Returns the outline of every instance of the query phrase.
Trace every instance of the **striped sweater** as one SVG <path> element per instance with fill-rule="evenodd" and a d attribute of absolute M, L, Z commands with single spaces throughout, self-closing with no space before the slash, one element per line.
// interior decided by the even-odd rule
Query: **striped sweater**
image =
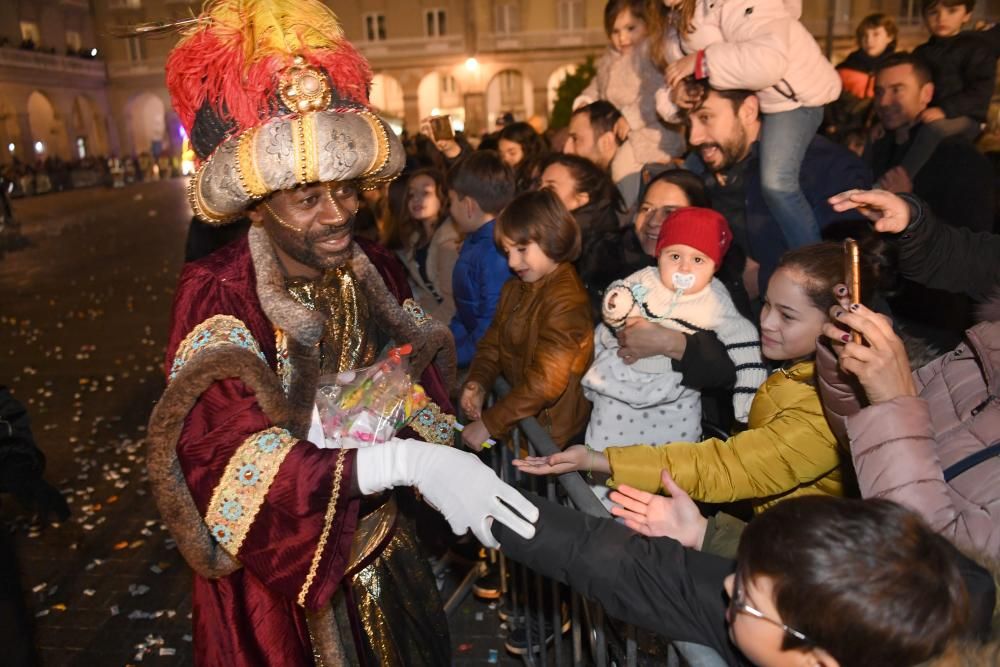
<path fill-rule="evenodd" d="M 746 423 L 754 394 L 767 378 L 767 371 L 761 355 L 759 335 L 755 326 L 738 312 L 722 282 L 714 278 L 709 287 L 697 293 L 678 297 L 673 289 L 662 285 L 657 267 L 646 267 L 624 279 L 613 282 L 606 291 L 603 312 L 606 327 L 599 325 L 597 336 L 609 345 L 617 345 L 611 330 L 620 327 L 627 317 L 640 317 L 688 334 L 706 330 L 713 331 L 724 345 L 736 368 L 736 382 L 733 399 L 734 413 L 737 420 Z M 632 366 L 636 370 L 651 373 L 662 373 L 672 369 L 671 359 L 661 355 L 639 360 Z M 609 305 L 614 296 L 614 307 Z"/>

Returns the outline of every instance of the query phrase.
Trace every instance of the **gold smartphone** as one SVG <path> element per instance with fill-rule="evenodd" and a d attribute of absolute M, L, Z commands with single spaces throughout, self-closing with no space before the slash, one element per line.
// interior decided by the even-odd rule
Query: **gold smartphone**
<path fill-rule="evenodd" d="M 454 140 L 455 136 L 450 115 L 442 115 L 440 116 L 431 116 L 428 120 L 432 140 L 436 142 L 447 140 Z"/>
<path fill-rule="evenodd" d="M 845 283 L 849 291 L 850 304 L 853 305 L 860 303 L 861 288 L 860 283 L 860 252 L 858 244 L 855 240 L 851 238 L 844 239 L 844 267 Z M 862 337 L 860 333 L 856 331 L 852 331 L 852 337 L 854 342 L 858 344 L 862 344 Z"/>

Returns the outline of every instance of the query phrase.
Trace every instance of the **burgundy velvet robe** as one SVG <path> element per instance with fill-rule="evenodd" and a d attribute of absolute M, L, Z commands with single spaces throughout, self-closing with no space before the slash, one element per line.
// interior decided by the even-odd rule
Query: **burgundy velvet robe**
<path fill-rule="evenodd" d="M 194 576 L 193 630 L 196 665 L 242 666 L 314 664 L 303 610 L 296 602 L 323 533 L 327 531 L 326 544 L 306 599 L 306 608 L 317 609 L 328 603 L 342 581 L 357 521 L 358 499 L 348 497 L 356 452 L 347 452 L 336 513 L 328 531 L 324 527 L 339 450 L 319 449 L 304 440 L 294 445 L 282 463 L 236 556 L 245 567 L 217 581 Z M 166 360 L 168 374 L 180 343 L 195 327 L 213 315 L 231 315 L 245 323 L 272 368 L 276 368 L 274 328 L 265 315 L 257 298 L 255 273 L 246 237 L 184 267 L 175 297 Z M 252 392 L 239 380 L 227 380 L 215 384 L 203 394 L 187 418 L 178 446 L 178 457 L 192 495 L 203 516 L 232 456 L 250 435 L 273 426 L 260 409 Z M 411 295 L 402 267 L 386 250 L 361 239 L 359 243 L 383 277 L 388 288 L 401 301 Z M 446 388 L 433 366 L 420 378 L 430 396 L 449 412 Z"/>

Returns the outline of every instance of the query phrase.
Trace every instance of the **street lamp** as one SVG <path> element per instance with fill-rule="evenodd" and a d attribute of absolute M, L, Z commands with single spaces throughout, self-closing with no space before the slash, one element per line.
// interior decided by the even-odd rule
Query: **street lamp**
<path fill-rule="evenodd" d="M 35 153 L 40 154 L 44 153 L 45 147 L 43 142 L 41 141 L 36 141 L 34 144 Z"/>
<path fill-rule="evenodd" d="M 468 71 L 473 73 L 477 71 L 479 67 L 479 64 L 476 58 L 470 56 L 465 62 L 465 66 Z"/>

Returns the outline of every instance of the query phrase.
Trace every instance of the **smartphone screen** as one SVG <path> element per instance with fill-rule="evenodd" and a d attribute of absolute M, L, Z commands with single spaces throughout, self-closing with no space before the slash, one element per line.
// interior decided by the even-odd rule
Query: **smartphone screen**
<path fill-rule="evenodd" d="M 431 130 L 432 137 L 434 141 L 451 140 L 455 138 L 450 116 L 444 115 L 442 116 L 433 116 L 429 118 L 429 122 Z"/>

